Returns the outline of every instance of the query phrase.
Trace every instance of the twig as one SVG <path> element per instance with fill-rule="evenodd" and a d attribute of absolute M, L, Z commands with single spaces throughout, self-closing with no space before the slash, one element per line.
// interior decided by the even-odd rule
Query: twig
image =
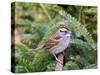
<path fill-rule="evenodd" d="M 52 20 L 48 13 L 46 9 L 42 3 L 40 3 L 40 5 L 46 15 L 50 21 Z"/>
<path fill-rule="evenodd" d="M 56 61 L 56 64 L 55 71 L 62 71 L 63 67 L 64 56 L 64 52 L 60 53 L 58 56 L 58 60 L 62 61 L 60 62 Z M 61 65 L 61 63 L 62 63 L 62 64 Z"/>

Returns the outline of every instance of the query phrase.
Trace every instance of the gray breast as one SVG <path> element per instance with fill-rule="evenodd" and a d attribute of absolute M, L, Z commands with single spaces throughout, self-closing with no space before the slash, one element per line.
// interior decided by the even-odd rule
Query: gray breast
<path fill-rule="evenodd" d="M 70 34 L 63 36 L 61 42 L 59 42 L 57 46 L 55 48 L 55 52 L 53 53 L 57 54 L 63 51 L 68 47 L 70 40 Z"/>

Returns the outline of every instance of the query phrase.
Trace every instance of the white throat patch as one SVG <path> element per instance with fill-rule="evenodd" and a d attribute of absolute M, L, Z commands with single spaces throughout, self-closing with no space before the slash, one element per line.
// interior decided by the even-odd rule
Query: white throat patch
<path fill-rule="evenodd" d="M 66 34 L 66 36 L 70 37 L 70 34 Z"/>

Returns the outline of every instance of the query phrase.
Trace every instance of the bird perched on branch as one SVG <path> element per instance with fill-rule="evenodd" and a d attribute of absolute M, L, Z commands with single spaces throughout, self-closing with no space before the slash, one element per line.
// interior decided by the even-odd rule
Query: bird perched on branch
<path fill-rule="evenodd" d="M 64 23 L 62 23 L 61 22 L 60 27 L 57 32 L 56 32 L 52 35 L 50 35 L 52 36 L 48 38 L 48 39 L 42 48 L 32 49 L 34 50 L 47 49 L 51 52 L 50 53 L 54 55 L 55 59 L 59 62 L 61 61 L 59 60 L 58 60 L 56 55 L 62 52 L 68 47 L 70 40 L 70 34 Z"/>

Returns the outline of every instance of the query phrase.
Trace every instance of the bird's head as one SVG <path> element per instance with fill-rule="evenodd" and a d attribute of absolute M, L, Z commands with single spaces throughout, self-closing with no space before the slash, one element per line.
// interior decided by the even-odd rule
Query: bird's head
<path fill-rule="evenodd" d="M 70 37 L 70 33 L 69 29 L 64 25 L 66 24 L 61 23 L 60 26 L 59 30 L 61 35 L 65 35 L 69 37 Z"/>
<path fill-rule="evenodd" d="M 61 23 L 60 26 L 59 30 L 61 31 L 59 32 L 68 32 L 68 28 L 64 25 L 66 24 Z"/>

